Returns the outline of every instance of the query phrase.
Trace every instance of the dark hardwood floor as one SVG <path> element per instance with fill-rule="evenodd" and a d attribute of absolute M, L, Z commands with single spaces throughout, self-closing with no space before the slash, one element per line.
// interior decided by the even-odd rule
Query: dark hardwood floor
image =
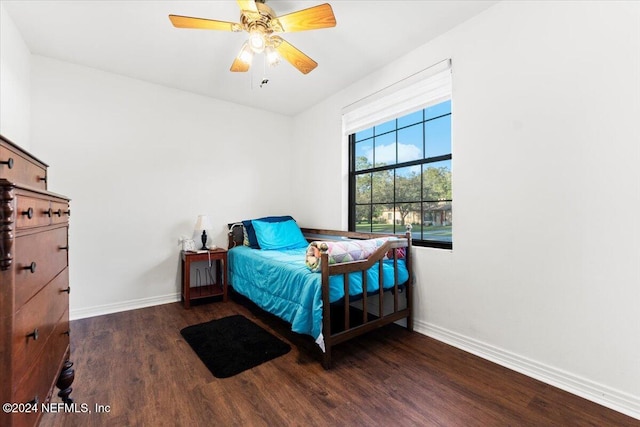
<path fill-rule="evenodd" d="M 42 415 L 41 426 L 331 426 L 574 426 L 639 426 L 638 421 L 422 335 L 391 325 L 335 348 L 333 369 L 324 371 L 308 341 L 287 331 L 286 326 L 272 317 L 232 301 L 195 305 L 188 311 L 177 303 L 73 321 L 71 325 L 72 361 L 76 364 L 72 396 L 81 411 L 83 403 L 92 413 L 51 413 Z M 293 344 L 292 352 L 228 379 L 216 379 L 201 362 L 179 333 L 186 326 L 238 313 L 242 314 Z M 96 405 L 108 405 L 109 412 L 96 413 Z"/>

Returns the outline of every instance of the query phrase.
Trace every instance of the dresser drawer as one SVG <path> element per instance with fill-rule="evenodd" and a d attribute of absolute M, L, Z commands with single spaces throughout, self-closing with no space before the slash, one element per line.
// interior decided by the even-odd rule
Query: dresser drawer
<path fill-rule="evenodd" d="M 19 310 L 26 302 L 55 277 L 68 266 L 68 259 L 67 248 L 67 227 L 62 226 L 39 233 L 23 235 L 15 239 L 15 265 L 15 310 Z"/>
<path fill-rule="evenodd" d="M 51 221 L 53 224 L 66 223 L 69 221 L 70 211 L 69 202 L 63 202 L 51 201 L 52 216 Z"/>
<path fill-rule="evenodd" d="M 29 156 L 1 140 L 0 147 L 0 178 L 4 178 L 11 182 L 22 184 L 39 189 L 46 190 L 46 165 L 39 162 Z"/>
<path fill-rule="evenodd" d="M 52 217 L 51 205 L 49 199 L 34 197 L 18 194 L 16 197 L 16 225 L 18 229 L 50 225 Z"/>
<path fill-rule="evenodd" d="M 69 294 L 64 290 L 68 289 L 69 279 L 68 268 L 65 269 L 16 312 L 14 323 L 13 346 L 13 356 L 14 364 L 13 371 L 15 383 L 19 382 L 20 378 L 25 374 L 36 361 L 52 336 L 53 331 L 57 327 L 62 315 L 68 310 Z M 63 319 L 68 325 L 68 317 Z"/>
<path fill-rule="evenodd" d="M 33 366 L 25 372 L 20 382 L 15 382 L 14 395 L 12 401 L 18 403 L 24 403 L 32 401 L 37 398 L 38 402 L 43 403 L 50 402 L 53 390 L 53 386 L 58 377 L 60 370 L 69 350 L 69 337 L 65 332 L 69 329 L 68 318 L 68 311 L 65 311 L 46 344 L 44 351 Z M 32 425 L 37 418 L 30 414 L 15 414 L 14 423 L 15 426 Z"/>

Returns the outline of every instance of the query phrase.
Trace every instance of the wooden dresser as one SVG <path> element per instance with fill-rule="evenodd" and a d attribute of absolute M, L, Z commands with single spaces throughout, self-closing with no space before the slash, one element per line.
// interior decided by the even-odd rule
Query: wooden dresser
<path fill-rule="evenodd" d="M 75 372 L 70 361 L 69 316 L 68 229 L 70 210 L 68 198 L 48 191 L 47 165 L 0 135 L 0 404 L 4 404 L 0 416 L 0 426 L 33 426 L 39 422 L 43 404 L 50 402 L 55 386 L 61 389 L 58 394 L 64 403 L 72 403 L 69 395 Z"/>

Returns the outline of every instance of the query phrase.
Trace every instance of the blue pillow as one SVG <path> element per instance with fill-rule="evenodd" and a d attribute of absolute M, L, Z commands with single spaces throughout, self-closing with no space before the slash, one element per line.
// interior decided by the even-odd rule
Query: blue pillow
<path fill-rule="evenodd" d="M 244 220 L 242 221 L 249 243 L 249 247 L 256 249 L 260 248 L 254 229 L 252 222 L 252 220 Z M 286 215 L 288 216 L 272 216 L 255 219 L 257 220 L 267 222 L 280 222 L 289 220 L 293 220 L 293 217 Z"/>
<path fill-rule="evenodd" d="M 276 250 L 300 248 L 307 247 L 308 244 L 296 222 L 293 220 L 289 220 L 281 222 L 269 222 L 258 220 L 253 220 L 252 222 L 260 248 L 266 250 Z"/>

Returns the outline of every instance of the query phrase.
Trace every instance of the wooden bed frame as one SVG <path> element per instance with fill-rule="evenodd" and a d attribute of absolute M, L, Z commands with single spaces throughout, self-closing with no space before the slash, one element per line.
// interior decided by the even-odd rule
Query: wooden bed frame
<path fill-rule="evenodd" d="M 330 369 L 332 361 L 332 347 L 338 344 L 404 318 L 406 319 L 406 327 L 409 331 L 413 331 L 413 321 L 412 310 L 413 294 L 412 289 L 413 281 L 411 251 L 412 242 L 410 228 L 406 233 L 404 238 L 397 235 L 351 232 L 306 228 L 301 228 L 306 239 L 310 242 L 315 240 L 322 241 L 347 239 L 371 239 L 390 236 L 399 238 L 384 243 L 372 256 L 365 260 L 329 265 L 327 252 L 321 254 L 321 275 L 323 310 L 323 323 L 322 330 L 325 347 L 322 362 L 324 369 Z M 349 282 L 346 275 L 356 272 L 361 272 L 363 280 L 363 288 L 367 289 L 367 270 L 377 263 L 379 267 L 379 290 L 373 295 L 361 294 L 358 299 L 354 300 L 353 296 L 349 297 Z M 384 314 L 384 293 L 382 280 L 383 276 L 382 272 L 384 255 L 394 248 L 394 268 L 395 274 L 394 287 L 387 290 L 393 294 L 393 311 Z M 344 275 L 345 293 L 343 300 L 329 304 L 329 276 Z M 243 235 L 241 223 L 229 224 L 229 249 L 243 244 Z M 398 286 L 398 248 L 405 248 L 405 263 L 409 274 L 407 282 Z M 332 331 L 331 307 L 344 306 L 344 323 L 338 331 Z M 350 315 L 350 304 L 358 300 L 362 300 L 362 317 L 361 322 L 351 322 Z M 369 313 L 367 309 L 367 298 L 379 298 L 379 309 L 377 314 Z M 405 295 L 406 301 L 406 308 L 400 308 L 399 302 L 401 293 Z"/>

